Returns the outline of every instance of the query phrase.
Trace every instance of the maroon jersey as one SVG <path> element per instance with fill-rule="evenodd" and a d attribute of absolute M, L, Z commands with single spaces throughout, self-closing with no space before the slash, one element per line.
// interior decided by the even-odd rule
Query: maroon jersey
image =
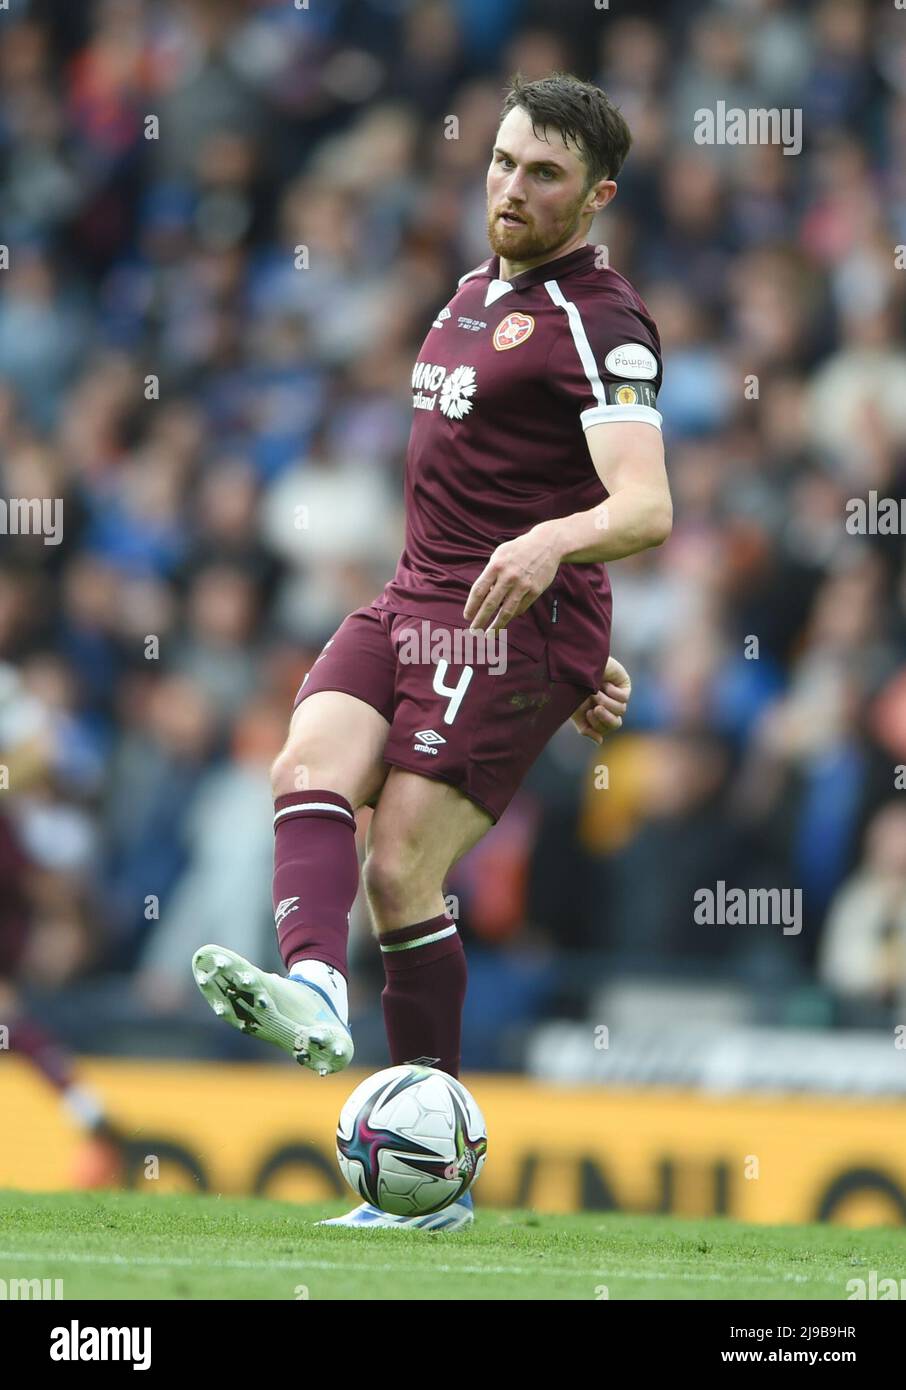
<path fill-rule="evenodd" d="M 655 405 L 662 374 L 657 329 L 640 297 L 619 273 L 596 264 L 597 248 L 589 245 L 504 281 L 498 278 L 499 256 L 461 278 L 457 292 L 435 320 L 418 355 L 412 376 L 414 416 L 407 455 L 405 547 L 394 577 L 376 601 L 378 608 L 465 625 L 462 612 L 469 590 L 498 545 L 545 521 L 595 507 L 608 495 L 592 464 L 583 431 L 595 423 L 619 420 L 662 424 Z M 562 564 L 549 590 L 507 628 L 509 640 L 537 658 L 546 650 L 551 677 L 597 688 L 610 648 L 611 592 L 604 564 Z"/>

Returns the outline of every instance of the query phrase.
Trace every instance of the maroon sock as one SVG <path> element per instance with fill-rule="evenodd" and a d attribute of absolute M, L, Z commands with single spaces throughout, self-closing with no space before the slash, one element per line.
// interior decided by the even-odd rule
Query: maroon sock
<path fill-rule="evenodd" d="M 357 892 L 359 876 L 354 814 L 348 801 L 336 792 L 315 790 L 281 795 L 275 800 L 275 860 L 273 901 L 280 952 L 287 969 L 301 959 L 318 959 L 347 975 L 348 916 Z"/>
<path fill-rule="evenodd" d="M 380 942 L 386 979 L 382 1002 L 391 1060 L 396 1065 L 424 1056 L 439 1059 L 437 1066 L 451 1076 L 459 1077 L 462 1013 L 466 991 L 467 975 L 466 960 L 459 934 L 451 918 L 442 913 L 433 919 L 380 935 Z"/>
<path fill-rule="evenodd" d="M 10 1028 L 10 1050 L 29 1058 L 49 1083 L 63 1093 L 74 1083 L 74 1066 L 72 1058 L 56 1039 L 30 1017 L 21 1015 L 14 1019 Z"/>

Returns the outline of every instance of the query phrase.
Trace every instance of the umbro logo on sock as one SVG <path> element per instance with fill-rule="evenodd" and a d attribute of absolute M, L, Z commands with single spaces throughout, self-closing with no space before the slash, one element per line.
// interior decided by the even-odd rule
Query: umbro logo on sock
<path fill-rule="evenodd" d="M 275 909 L 275 924 L 278 928 L 282 921 L 290 912 L 294 910 L 299 901 L 299 896 L 282 899 Z"/>

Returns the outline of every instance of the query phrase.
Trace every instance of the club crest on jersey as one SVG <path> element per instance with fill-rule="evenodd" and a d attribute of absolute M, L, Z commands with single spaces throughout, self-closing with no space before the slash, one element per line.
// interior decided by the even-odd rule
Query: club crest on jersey
<path fill-rule="evenodd" d="M 515 311 L 509 314 L 498 324 L 493 336 L 493 345 L 496 350 L 502 351 L 518 346 L 530 336 L 534 328 L 534 318 L 530 315 Z"/>

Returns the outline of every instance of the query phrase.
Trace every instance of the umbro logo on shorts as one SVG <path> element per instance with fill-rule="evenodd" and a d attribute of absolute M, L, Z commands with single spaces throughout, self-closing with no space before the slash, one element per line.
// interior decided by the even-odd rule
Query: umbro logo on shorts
<path fill-rule="evenodd" d="M 443 744 L 447 741 L 440 735 L 433 730 L 418 731 L 414 736 L 416 741 L 414 745 L 414 750 L 436 756 L 437 754 L 437 748 L 432 745 Z"/>

